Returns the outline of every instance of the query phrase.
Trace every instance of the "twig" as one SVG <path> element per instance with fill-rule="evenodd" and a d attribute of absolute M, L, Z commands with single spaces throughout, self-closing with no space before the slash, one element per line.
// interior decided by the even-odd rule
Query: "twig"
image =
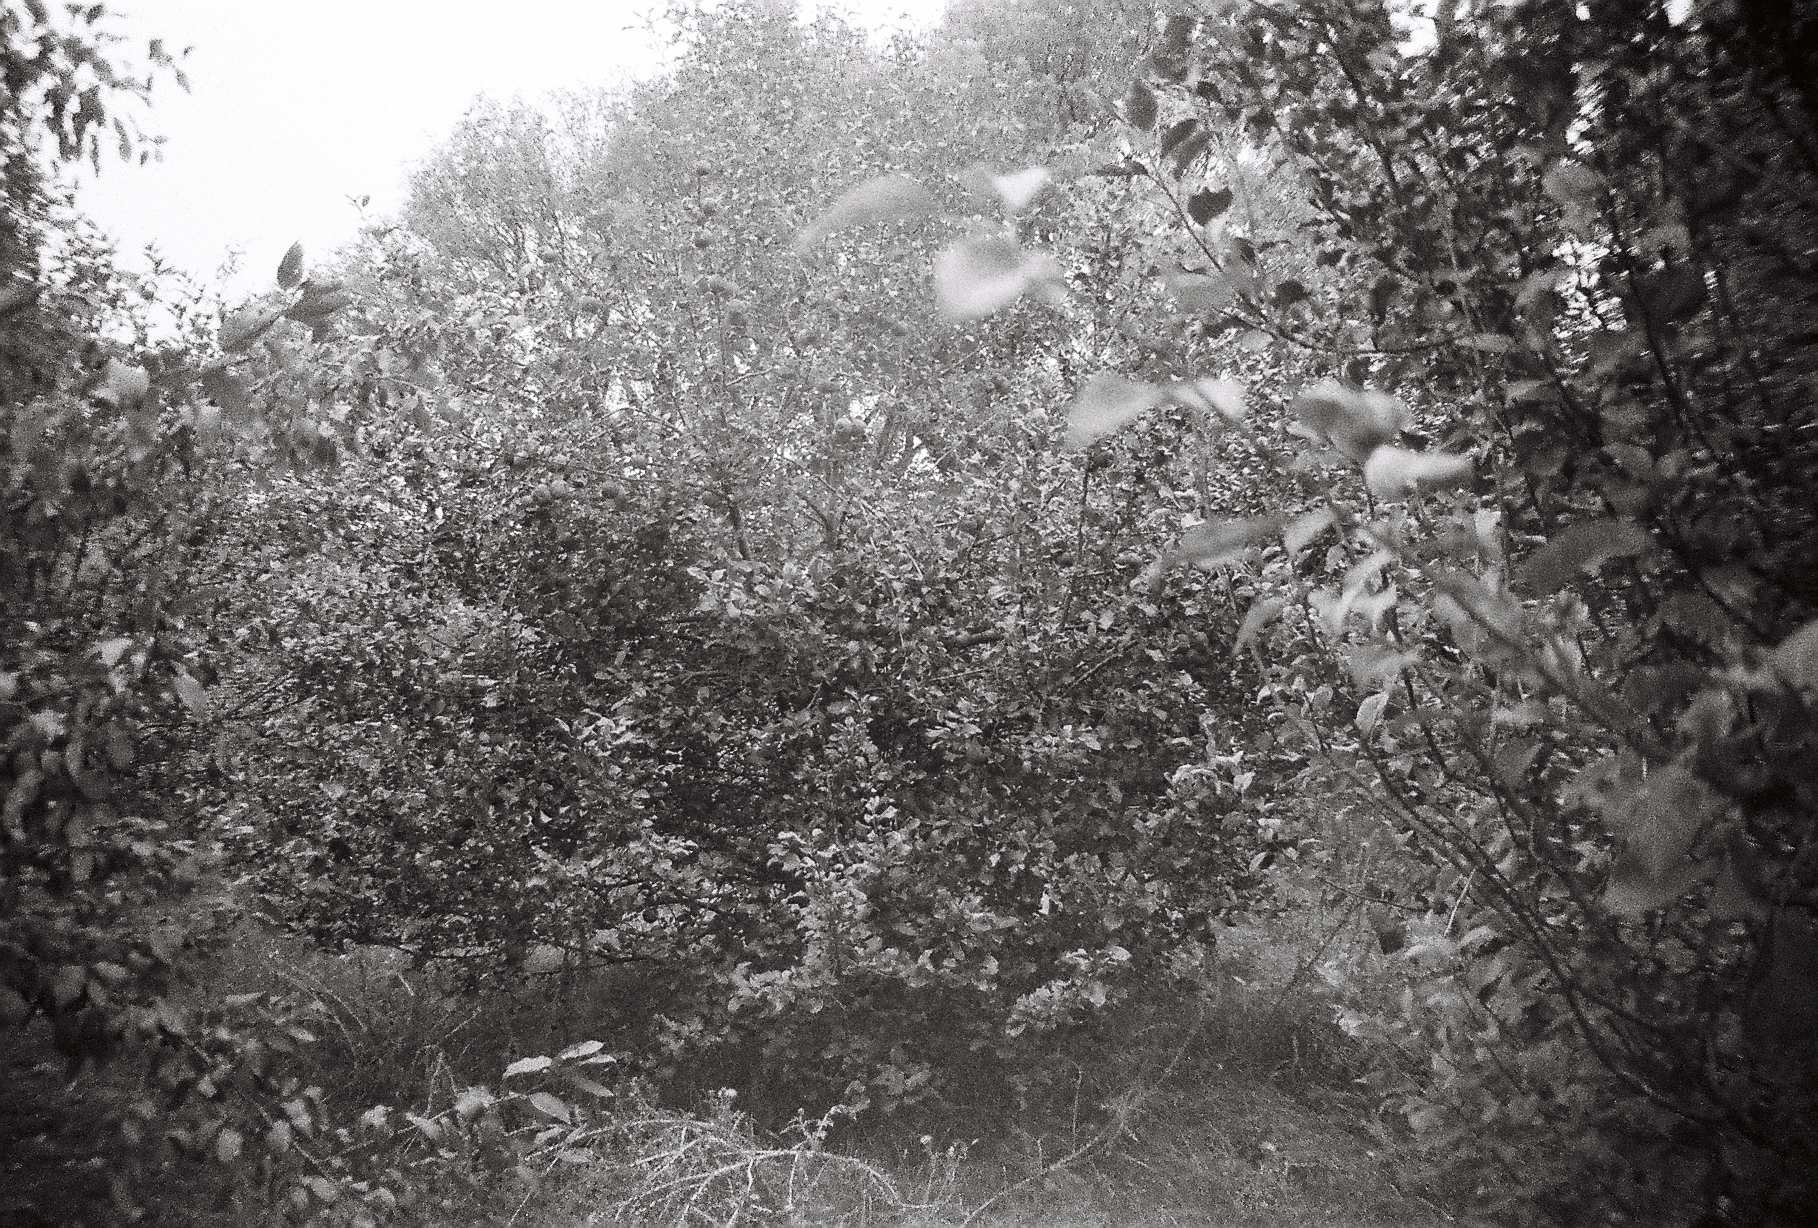
<path fill-rule="evenodd" d="M 1304 974 L 1314 965 L 1337 935 L 1350 921 L 1362 903 L 1362 897 L 1353 899 L 1335 927 L 1329 932 L 1310 956 L 1298 966 L 1288 981 L 1281 989 L 1268 1009 L 1268 1014 L 1274 1015 Z"/>
<path fill-rule="evenodd" d="M 1475 865 L 1467 876 L 1458 897 L 1449 913 L 1444 933 L 1449 935 L 1456 914 L 1468 893 L 1470 885 L 1476 871 Z"/>

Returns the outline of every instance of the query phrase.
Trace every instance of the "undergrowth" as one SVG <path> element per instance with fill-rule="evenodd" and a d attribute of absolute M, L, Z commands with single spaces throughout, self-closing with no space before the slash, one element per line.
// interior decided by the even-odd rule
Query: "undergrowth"
<path fill-rule="evenodd" d="M 1152 1002 L 1121 1020 L 1117 1044 L 1065 1073 L 1071 1096 L 1006 1121 L 953 1108 L 911 1123 L 883 1116 L 797 1111 L 789 1124 L 774 1128 L 775 1105 L 753 1113 L 734 1088 L 678 1094 L 617 1066 L 609 1034 L 585 1042 L 612 979 L 570 973 L 474 985 L 461 969 L 415 968 L 398 953 L 367 947 L 333 954 L 242 917 L 216 934 L 208 980 L 214 991 L 289 1001 L 312 1020 L 307 1076 L 336 1121 L 358 1121 L 358 1161 L 345 1168 L 346 1223 L 357 1223 L 389 1173 L 388 1214 L 422 1224 L 805 1224 L 998 1225 L 1031 1222 L 1208 1223 L 1398 1223 L 1437 1220 L 1420 1171 L 1354 1085 L 1370 1058 L 1335 1022 L 1359 984 L 1391 989 L 1397 973 L 1356 910 L 1309 901 L 1222 932 L 1219 958 L 1194 993 Z M 244 1222 L 246 1206 L 235 1205 L 218 1222 Z"/>

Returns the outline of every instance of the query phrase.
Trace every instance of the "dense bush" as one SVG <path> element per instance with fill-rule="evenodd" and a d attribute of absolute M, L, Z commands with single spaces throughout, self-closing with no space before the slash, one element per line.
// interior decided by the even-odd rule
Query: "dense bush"
<path fill-rule="evenodd" d="M 1125 168 L 1182 203 L 1182 228 L 1157 243 L 1196 254 L 1218 324 L 1307 349 L 1337 378 L 1302 390 L 1292 409 L 1312 447 L 1287 468 L 1327 475 L 1324 505 L 1286 524 L 1285 544 L 1237 559 L 1283 526 L 1272 516 L 1190 534 L 1180 555 L 1245 565 L 1260 589 L 1240 640 L 1256 641 L 1280 744 L 1306 759 L 1295 785 L 1362 802 L 1406 850 L 1383 886 L 1403 899 L 1452 900 L 1445 925 L 1409 953 L 1425 972 L 1397 1014 L 1352 1016 L 1351 1027 L 1413 1060 L 1386 1062 L 1379 1078 L 1424 1145 L 1462 1165 L 1496 1160 L 1524 1214 L 1796 1223 L 1809 1212 L 1814 1054 L 1800 1024 L 1813 1002 L 1810 508 L 1813 185 L 1808 14 L 1712 5 L 1675 17 L 1656 4 L 1524 5 L 1446 14 L 1422 35 L 1384 9 L 1312 3 L 1173 20 L 1122 105 L 1158 142 Z M 1225 221 L 1229 197 L 1201 158 L 1207 132 L 1247 141 L 1305 187 L 1309 207 L 1278 253 Z M 1076 401 L 1074 420 L 1093 433 L 1116 423 L 1123 405 L 1180 397 L 1159 386 L 1106 397 L 1101 386 Z"/>
<path fill-rule="evenodd" d="M 1803 9 L 1629 3 L 1473 5 L 1427 20 L 1382 7 L 1303 0 L 1135 22 L 1114 5 L 969 11 L 882 54 L 837 20 L 800 26 L 763 4 L 682 10 L 676 66 L 659 81 L 553 109 L 481 104 L 416 174 L 408 206 L 322 270 L 287 255 L 273 291 L 220 320 L 172 278 L 124 278 L 55 197 L 55 164 L 94 154 L 110 88 L 145 92 L 106 59 L 98 14 L 6 13 L 3 430 L 0 932 L 6 1025 L 84 1064 L 130 1052 L 146 1075 L 109 1082 L 116 1202 L 136 1210 L 152 1173 L 192 1173 L 230 1213 L 380 1219 L 439 1181 L 565 1162 L 637 1125 L 694 1129 L 647 1105 L 616 1123 L 579 1101 L 686 1102 L 734 1086 L 759 1118 L 1037 1112 L 1061 1095 L 1109 1100 L 1124 1030 L 1202 992 L 1220 917 L 1336 890 L 1408 973 L 1400 999 L 1334 974 L 1375 1091 L 1435 1161 L 1481 1173 L 1513 1218 L 1796 1223 L 1811 1201 L 1814 996 L 1812 362 L 1818 116 Z M 220 996 L 181 982 L 216 924 L 249 905 L 331 950 L 394 948 L 399 985 L 493 994 L 541 977 L 588 989 L 587 1043 L 518 1062 L 509 1094 L 464 1081 L 415 1117 L 310 1083 L 311 1037 L 374 1027 L 324 989 Z"/>

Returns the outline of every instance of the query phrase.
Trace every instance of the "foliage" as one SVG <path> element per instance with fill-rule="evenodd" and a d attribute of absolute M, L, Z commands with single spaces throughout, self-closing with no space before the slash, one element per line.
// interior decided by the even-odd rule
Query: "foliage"
<path fill-rule="evenodd" d="M 405 228 L 376 233 L 345 275 L 360 297 L 339 337 L 271 341 L 274 362 L 319 372 L 315 402 L 349 404 L 362 424 L 345 464 L 230 489 L 210 550 L 218 692 L 205 792 L 235 853 L 286 918 L 326 941 L 395 944 L 421 959 L 464 961 L 478 986 L 524 967 L 617 968 L 668 1007 L 617 1012 L 621 1056 L 683 1098 L 734 1083 L 779 1122 L 803 1105 L 931 1109 L 956 1098 L 997 1111 L 1055 1092 L 1057 1045 L 1102 1051 L 1126 1005 L 1192 984 L 1260 851 L 1241 757 L 1208 754 L 1201 709 L 1226 686 L 1200 622 L 1237 617 L 1232 594 L 1215 580 L 1151 595 L 1135 545 L 1214 496 L 1160 442 L 1080 458 L 1057 448 L 1037 390 L 1054 387 L 1062 316 L 1037 304 L 953 330 L 897 257 L 978 224 L 1061 233 L 1076 221 L 1044 214 L 1034 176 L 884 195 L 886 207 L 935 202 L 909 225 L 822 230 L 793 250 L 810 208 L 855 172 L 939 157 L 872 102 L 897 72 L 834 22 L 799 29 L 767 8 L 702 11 L 673 77 L 613 103 L 572 100 L 560 127 L 522 110 L 481 108 L 420 174 Z M 1014 354 L 1020 388 L 988 366 Z"/>
<path fill-rule="evenodd" d="M 54 200 L 52 165 L 93 154 L 107 88 L 145 92 L 104 56 L 99 12 L 52 36 L 48 12 L 7 9 L 4 419 L 0 735 L 6 737 L 0 935 L 9 1029 L 42 1017 L 72 1070 L 121 1051 L 146 1057 L 144 1085 L 119 1081 L 117 1201 L 136 1208 L 135 1179 L 178 1165 L 231 1212 L 359 1223 L 400 1213 L 433 1182 L 471 1182 L 657 1139 L 626 1214 L 771 1213 L 823 1159 L 836 1119 L 1027 1113 L 1070 1093 L 1118 1118 L 1110 1076 L 1126 1028 L 1206 989 L 1217 918 L 1371 877 L 1367 911 L 1408 992 L 1350 983 L 1342 1023 L 1376 1060 L 1368 1082 L 1436 1163 L 1475 1168 L 1511 1218 L 1793 1223 L 1813 1196 L 1814 690 L 1811 323 L 1817 134 L 1801 14 L 1711 4 L 1686 15 L 1637 0 L 1454 7 L 1430 20 L 1389 7 L 1299 0 L 1135 21 L 1118 5 L 965 7 L 929 39 L 875 52 L 848 26 L 751 3 L 677 9 L 677 65 L 663 80 L 542 110 L 482 103 L 415 175 L 409 205 L 325 270 L 287 253 L 272 291 L 214 324 L 199 294 L 124 278 Z M 340 1018 L 320 996 L 183 991 L 179 974 L 208 914 L 243 907 L 222 869 L 261 907 L 328 947 L 387 945 L 482 990 L 540 978 L 614 988 L 581 1048 L 508 1066 L 504 1091 L 454 1085 L 445 1108 L 349 1107 L 310 1079 L 309 1039 Z M 601 1108 L 620 1096 L 687 1105 L 733 1086 L 752 1117 Z M 753 1130 L 806 1112 L 802 1146 L 759 1148 Z M 176 319 L 175 340 L 153 342 L 149 301 Z M 575 1064 L 611 1057 L 612 1087 Z"/>
<path fill-rule="evenodd" d="M 114 271 L 107 252 L 60 200 L 59 164 L 98 157 L 111 103 L 150 91 L 113 60 L 101 6 L 60 12 L 8 4 L 0 23 L 7 91 L 0 121 L 7 159 L 4 233 L 0 235 L 0 305 L 7 322 L 0 371 L 0 517 L 0 734 L 6 753 L 0 793 L 0 1027 L 21 1040 L 40 1016 L 69 1075 L 128 1051 L 146 1059 L 144 1080 L 104 1107 L 119 1148 L 105 1170 L 116 1207 L 132 1216 L 143 1209 L 142 1178 L 172 1154 L 212 1155 L 230 1166 L 253 1137 L 281 1152 L 270 1112 L 298 1090 L 284 1072 L 301 1025 L 284 1010 L 185 1003 L 178 992 L 190 926 L 167 911 L 175 903 L 188 920 L 206 919 L 213 843 L 169 801 L 171 756 L 184 744 L 188 722 L 206 712 L 209 664 L 198 655 L 191 596 L 196 546 L 219 502 L 210 472 L 255 451 L 297 461 L 322 452 L 325 441 L 283 373 L 240 356 L 283 313 L 324 327 L 334 308 L 298 285 L 300 261 L 287 261 L 287 297 L 259 327 L 221 338 L 227 353 L 217 354 L 203 296 L 157 271 L 140 281 Z M 134 130 L 118 119 L 110 124 L 126 156 L 142 148 Z M 166 313 L 165 341 L 152 342 L 152 303 Z M 181 78 L 155 41 L 149 59 Z"/>
<path fill-rule="evenodd" d="M 1283 472 L 1322 474 L 1323 504 L 1294 519 L 1272 516 L 1196 530 L 1168 557 L 1242 566 L 1260 590 L 1237 645 L 1253 644 L 1298 789 L 1369 799 L 1405 854 L 1384 890 L 1455 902 L 1444 926 L 1408 951 L 1423 976 L 1398 1013 L 1350 1017 L 1357 1034 L 1398 1044 L 1414 1065 L 1386 1064 L 1381 1083 L 1424 1145 L 1461 1163 L 1497 1160 L 1526 1211 L 1794 1223 L 1810 1201 L 1812 1052 L 1795 1034 L 1811 1000 L 1809 572 L 1809 277 L 1787 261 L 1811 242 L 1810 115 L 1792 43 L 1750 11 L 1708 7 L 1679 25 L 1653 5 L 1530 5 L 1444 15 L 1423 52 L 1383 9 L 1310 3 L 1173 19 L 1123 103 L 1128 121 L 1159 136 L 1126 170 L 1180 203 L 1180 230 L 1201 256 L 1193 292 L 1220 324 L 1301 346 L 1350 379 L 1409 389 L 1448 411 L 1410 414 L 1391 396 L 1332 381 L 1304 388 L 1292 409 L 1311 446 Z M 1310 198 L 1300 241 L 1273 257 L 1224 222 L 1230 198 L 1197 135 L 1220 124 L 1299 179 Z M 1076 434 L 1092 438 L 1147 405 L 1212 398 L 1200 385 L 1094 385 L 1074 404 Z M 1443 431 L 1449 447 L 1423 450 L 1411 427 Z M 1523 1161 L 1539 1146 L 1557 1158 L 1538 1172 Z"/>

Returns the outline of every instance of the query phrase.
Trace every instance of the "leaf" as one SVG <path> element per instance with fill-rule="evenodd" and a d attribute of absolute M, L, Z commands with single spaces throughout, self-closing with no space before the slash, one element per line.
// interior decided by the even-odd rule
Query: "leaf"
<path fill-rule="evenodd" d="M 1235 287 L 1220 274 L 1204 274 L 1181 271 L 1169 274 L 1165 280 L 1170 292 L 1183 309 L 1200 314 L 1208 314 L 1223 309 L 1235 296 Z"/>
<path fill-rule="evenodd" d="M 557 1057 L 557 1061 L 571 1061 L 590 1057 L 600 1052 L 604 1047 L 604 1043 L 596 1040 L 590 1040 L 575 1044 L 564 1050 Z"/>
<path fill-rule="evenodd" d="M 1632 916 L 1667 906 L 1692 889 L 1709 876 L 1716 863 L 1689 863 L 1658 875 L 1641 874 L 1634 866 L 1619 865 L 1606 884 L 1602 902 L 1607 911 L 1619 916 Z"/>
<path fill-rule="evenodd" d="M 1531 379 L 1512 382 L 1505 388 L 1505 398 L 1508 403 L 1537 402 L 1549 403 L 1557 401 L 1558 391 L 1556 383 L 1546 380 Z"/>
<path fill-rule="evenodd" d="M 237 419 L 245 417 L 251 407 L 251 389 L 247 381 L 241 376 L 231 371 L 218 368 L 204 371 L 201 378 L 202 389 L 208 398 L 226 414 Z"/>
<path fill-rule="evenodd" d="M 1630 915 L 1664 906 L 1711 876 L 1720 868 L 1718 859 L 1710 857 L 1688 862 L 1688 854 L 1711 825 L 1728 809 L 1727 802 L 1688 768 L 1676 762 L 1653 772 L 1640 787 L 1623 792 L 1605 816 L 1612 834 L 1622 836 L 1623 844 L 1605 891 L 1604 905 L 1618 915 Z"/>
<path fill-rule="evenodd" d="M 614 1098 L 616 1094 L 610 1089 L 594 1080 L 578 1074 L 570 1074 L 568 1078 L 569 1085 L 602 1099 Z"/>
<path fill-rule="evenodd" d="M 1428 575 L 1440 595 L 1433 603 L 1433 610 L 1447 621 L 1468 651 L 1476 651 L 1472 648 L 1486 628 L 1509 641 L 1520 640 L 1524 626 L 1522 607 L 1499 589 L 1490 587 L 1475 577 L 1456 569 L 1428 569 Z"/>
<path fill-rule="evenodd" d="M 341 1191 L 338 1185 L 329 1179 L 317 1176 L 301 1178 L 301 1184 L 306 1187 L 324 1204 L 332 1205 L 339 1201 Z"/>
<path fill-rule="evenodd" d="M 1236 637 L 1235 646 L 1241 650 L 1258 636 L 1262 630 L 1286 608 L 1286 603 L 1280 599 L 1270 598 L 1258 600 L 1251 605 L 1240 625 Z"/>
<path fill-rule="evenodd" d="M 1565 223 L 1569 229 L 1580 232 L 1589 231 L 1599 217 L 1605 192 L 1604 181 L 1592 169 L 1574 161 L 1560 161 L 1543 174 L 1542 185 L 1545 192 L 1561 205 Z"/>
<path fill-rule="evenodd" d="M 991 177 L 991 185 L 1008 211 L 1015 213 L 1027 207 L 1052 181 L 1052 177 L 1046 169 L 1038 166 L 1007 174 Z"/>
<path fill-rule="evenodd" d="M 508 1078 L 545 1071 L 554 1064 L 554 1059 L 547 1056 L 535 1056 L 516 1060 L 505 1069 L 503 1077 Z"/>
<path fill-rule="evenodd" d="M 287 317 L 302 323 L 312 325 L 325 321 L 329 316 L 351 304 L 353 298 L 338 282 L 306 285 L 300 299 L 283 313 Z"/>
<path fill-rule="evenodd" d="M 1411 947 L 1404 953 L 1404 958 L 1411 961 L 1425 961 L 1432 965 L 1439 965 L 1456 961 L 1459 957 L 1459 949 L 1457 943 L 1444 936 L 1434 936 Z"/>
<path fill-rule="evenodd" d="M 422 1133 L 431 1143 L 440 1143 L 443 1133 L 443 1126 L 435 1120 L 409 1113 L 404 1113 L 405 1118 Z"/>
<path fill-rule="evenodd" d="M 538 1092 L 528 1098 L 534 1108 L 548 1116 L 565 1124 L 572 1124 L 572 1111 L 566 1103 L 552 1094 L 545 1092 Z"/>
<path fill-rule="evenodd" d="M 1793 689 L 1807 693 L 1818 692 L 1818 620 L 1791 634 L 1775 648 L 1772 659 L 1775 672 Z"/>
<path fill-rule="evenodd" d="M 1188 199 L 1187 208 L 1189 216 L 1194 223 L 1202 226 L 1223 215 L 1233 203 L 1233 193 L 1227 188 L 1215 189 L 1201 188 Z"/>
<path fill-rule="evenodd" d="M 96 399 L 116 408 L 134 406 L 143 401 L 150 391 L 150 378 L 145 369 L 109 357 L 94 394 Z"/>
<path fill-rule="evenodd" d="M 1633 859 L 1648 875 L 1658 875 L 1681 863 L 1703 829 L 1726 807 L 1722 797 L 1684 765 L 1674 762 L 1651 773 L 1639 787 L 1625 792 L 1607 817 L 1613 831 L 1625 839 L 1625 856 Z"/>
<path fill-rule="evenodd" d="M 1166 399 L 1163 390 L 1154 385 L 1136 382 L 1112 373 L 1100 373 L 1091 377 L 1075 396 L 1067 411 L 1068 425 L 1065 446 L 1073 451 L 1084 448 L 1096 440 L 1119 429 Z"/>
<path fill-rule="evenodd" d="M 1386 614 L 1395 608 L 1398 600 L 1398 590 L 1396 585 L 1392 584 L 1375 593 L 1355 596 L 1351 602 L 1351 611 L 1363 616 L 1373 632 L 1380 629 Z"/>
<path fill-rule="evenodd" d="M 116 665 L 132 646 L 134 642 L 131 637 L 116 637 L 103 642 L 99 647 L 99 655 L 104 665 L 110 668 Z"/>
<path fill-rule="evenodd" d="M 1395 561 L 1396 555 L 1387 549 L 1378 549 L 1348 568 L 1342 582 L 1342 593 L 1347 600 L 1354 599 L 1365 590 L 1369 583 L 1377 577 L 1387 565 Z"/>
<path fill-rule="evenodd" d="M 1184 54 L 1190 50 L 1192 36 L 1198 20 L 1190 13 L 1176 13 L 1168 16 L 1164 24 L 1162 38 L 1162 48 L 1169 54 Z"/>
<path fill-rule="evenodd" d="M 1372 451 L 1363 469 L 1367 487 L 1379 498 L 1395 499 L 1404 497 L 1423 487 L 1460 484 L 1474 474 L 1474 465 L 1469 457 L 1443 453 L 1418 453 L 1396 447 L 1382 446 Z"/>
<path fill-rule="evenodd" d="M 1196 118 L 1190 117 L 1178 121 L 1168 127 L 1161 137 L 1158 148 L 1158 156 L 1165 160 L 1198 132 L 1199 122 Z"/>
<path fill-rule="evenodd" d="M 1697 313 L 1705 302 L 1706 288 L 1702 273 L 1694 267 L 1681 265 L 1640 280 L 1637 291 L 1650 316 L 1658 322 L 1680 322 Z"/>
<path fill-rule="evenodd" d="M 1547 194 L 1559 203 L 1594 210 L 1600 205 L 1605 186 L 1600 176 L 1582 163 L 1562 160 L 1549 169 L 1543 176 L 1542 185 Z"/>
<path fill-rule="evenodd" d="M 1245 419 L 1244 388 L 1233 380 L 1202 378 L 1175 384 L 1170 390 L 1174 400 L 1183 405 L 1212 412 L 1225 422 L 1238 423 Z"/>
<path fill-rule="evenodd" d="M 1282 515 L 1273 514 L 1236 521 L 1209 521 L 1186 531 L 1178 546 L 1166 556 L 1164 566 L 1190 563 L 1203 568 L 1209 568 L 1235 559 L 1247 549 L 1277 532 L 1286 518 Z"/>
<path fill-rule="evenodd" d="M 218 336 L 218 343 L 223 351 L 231 353 L 244 350 L 268 330 L 284 313 L 277 309 L 247 308 L 227 316 L 223 323 Z"/>
<path fill-rule="evenodd" d="M 1211 134 L 1202 128 L 1189 136 L 1170 152 L 1169 158 L 1174 172 L 1177 176 L 1185 174 L 1197 159 L 1203 155 L 1211 144 Z"/>
<path fill-rule="evenodd" d="M 281 261 L 277 271 L 277 282 L 281 288 L 290 289 L 300 284 L 302 278 L 304 251 L 300 241 L 291 244 Z"/>
<path fill-rule="evenodd" d="M 1307 298 L 1308 292 L 1302 283 L 1293 279 L 1285 279 L 1277 285 L 1274 298 L 1275 308 L 1284 310 Z"/>
<path fill-rule="evenodd" d="M 1420 662 L 1420 653 L 1409 650 L 1398 651 L 1390 645 L 1379 642 L 1373 643 L 1366 642 L 1353 647 L 1347 657 L 1347 664 L 1354 678 L 1361 687 L 1389 688 L 1405 670 Z"/>
<path fill-rule="evenodd" d="M 1057 291 L 1062 281 L 1058 264 L 1050 256 L 1026 254 L 1009 239 L 995 237 L 963 241 L 946 249 L 935 259 L 934 276 L 937 300 L 944 315 L 952 321 L 984 316 L 1014 302 L 1029 287 L 1038 286 Z"/>
<path fill-rule="evenodd" d="M 1759 881 L 1759 873 L 1749 874 L 1747 865 L 1738 865 L 1739 859 L 1734 850 L 1727 856 L 1716 878 L 1707 906 L 1713 920 L 1720 921 L 1747 920 L 1759 923 L 1767 921 L 1771 915 L 1770 905 Z"/>
<path fill-rule="evenodd" d="M 67 965 L 60 968 L 51 985 L 52 1000 L 59 1011 L 64 1010 L 83 995 L 87 986 L 87 974 L 85 969 L 78 965 Z"/>
<path fill-rule="evenodd" d="M 792 247 L 799 253 L 805 253 L 831 234 L 851 227 L 924 217 L 934 211 L 935 203 L 930 193 L 918 182 L 904 175 L 890 174 L 866 181 L 850 189 L 798 234 Z"/>
<path fill-rule="evenodd" d="M 1122 103 L 1125 120 L 1135 128 L 1146 130 L 1152 127 L 1157 120 L 1159 111 L 1155 97 L 1144 82 L 1137 80 L 1131 83 Z"/>
<path fill-rule="evenodd" d="M 1297 554 L 1336 522 L 1336 514 L 1330 506 L 1324 506 L 1295 518 L 1285 529 L 1283 535 L 1285 549 L 1290 558 Z"/>
<path fill-rule="evenodd" d="M 1387 692 L 1379 692 L 1365 698 L 1358 708 L 1354 718 L 1354 723 L 1362 737 L 1368 738 L 1378 723 L 1389 699 Z"/>
<path fill-rule="evenodd" d="M 267 1146 L 270 1151 L 281 1154 L 289 1150 L 293 1141 L 293 1128 L 287 1120 L 280 1119 L 272 1124 L 267 1133 Z"/>
<path fill-rule="evenodd" d="M 1407 423 L 1407 411 L 1400 401 L 1386 394 L 1355 389 L 1330 378 L 1300 392 L 1291 407 L 1301 426 L 1317 438 L 1327 439 L 1353 460 L 1364 463 L 1377 449 L 1392 439 Z"/>
<path fill-rule="evenodd" d="M 191 675 L 185 671 L 180 671 L 173 680 L 173 688 L 180 701 L 197 717 L 207 717 L 209 709 L 208 700 L 203 686 Z"/>
<path fill-rule="evenodd" d="M 215 1156 L 222 1164 L 230 1164 L 237 1160 L 241 1152 L 243 1144 L 243 1136 L 237 1131 L 231 1128 L 223 1128 L 215 1141 Z"/>
<path fill-rule="evenodd" d="M 1526 584 L 1540 595 L 1550 595 L 1566 585 L 1580 570 L 1594 570 L 1611 558 L 1630 557 L 1650 551 L 1654 542 L 1645 529 L 1629 520 L 1597 519 L 1572 524 L 1558 533 L 1525 561 L 1520 572 Z"/>

